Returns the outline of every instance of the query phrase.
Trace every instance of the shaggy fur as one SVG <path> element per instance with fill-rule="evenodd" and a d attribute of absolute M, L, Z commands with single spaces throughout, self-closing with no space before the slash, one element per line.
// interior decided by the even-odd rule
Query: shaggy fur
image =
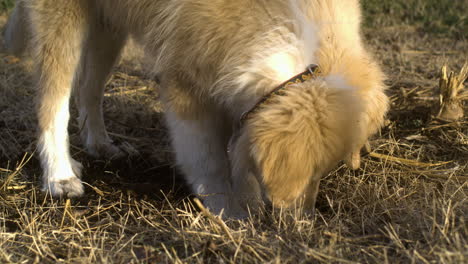
<path fill-rule="evenodd" d="M 277 206 L 290 206 L 303 197 L 307 206 L 313 209 L 321 177 L 343 159 L 353 168 L 359 167 L 359 152 L 369 136 L 379 130 L 388 107 L 388 100 L 384 93 L 383 76 L 379 68 L 363 46 L 360 35 L 360 9 L 358 0 L 209 0 L 23 0 L 16 9 L 6 31 L 10 40 L 16 39 L 11 33 L 20 33 L 24 23 L 18 23 L 17 15 L 24 11 L 29 22 L 37 68 L 40 159 L 44 170 L 44 189 L 55 196 L 78 196 L 84 192 L 79 178 L 81 165 L 70 157 L 67 128 L 69 100 L 73 86 L 77 86 L 77 99 L 85 146 L 91 154 L 108 157 L 121 156 L 122 152 L 114 145 L 105 130 L 101 108 L 104 83 L 129 33 L 144 46 L 147 54 L 154 57 L 156 73 L 160 76 L 162 92 L 167 112 L 166 117 L 178 163 L 192 189 L 212 211 L 232 217 L 245 217 L 247 207 L 256 208 L 266 196 Z M 302 71 L 311 63 L 319 65 L 323 73 L 318 78 L 288 87 L 285 95 L 272 97 L 248 120 L 239 132 L 231 129 L 245 111 L 251 108 L 256 101 L 284 81 Z M 236 135 L 227 154 L 227 146 L 234 132 Z"/>

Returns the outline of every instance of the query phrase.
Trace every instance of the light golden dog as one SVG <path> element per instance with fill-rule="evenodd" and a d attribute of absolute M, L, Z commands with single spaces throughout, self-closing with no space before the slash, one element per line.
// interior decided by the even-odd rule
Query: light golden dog
<path fill-rule="evenodd" d="M 167 121 L 177 161 L 193 191 L 203 199 L 206 206 L 216 213 L 223 211 L 227 217 L 244 217 L 248 208 L 258 208 L 266 197 L 276 206 L 290 206 L 303 199 L 310 209 L 314 206 L 321 177 L 343 160 L 354 169 L 359 166 L 359 151 L 369 137 L 381 127 L 388 105 L 388 99 L 384 93 L 383 74 L 363 45 L 360 33 L 360 8 L 357 0 L 79 0 L 23 0 L 18 3 L 6 31 L 7 47 L 17 53 L 23 50 L 20 46 L 29 34 L 37 70 L 39 137 L 40 158 L 43 169 L 43 188 L 55 196 L 78 196 L 84 194 L 80 176 L 81 164 L 71 158 L 68 141 L 69 101 L 73 85 L 77 87 L 76 94 L 83 141 L 90 154 L 109 158 L 123 155 L 122 151 L 113 144 L 106 131 L 101 110 L 104 83 L 129 33 L 144 46 L 146 53 L 154 58 L 156 72 L 160 76 Z M 314 70 L 308 71 L 309 65 L 319 65 Z M 286 81 L 293 81 L 291 85 L 282 85 Z M 293 78 L 299 73 L 306 77 Z"/>

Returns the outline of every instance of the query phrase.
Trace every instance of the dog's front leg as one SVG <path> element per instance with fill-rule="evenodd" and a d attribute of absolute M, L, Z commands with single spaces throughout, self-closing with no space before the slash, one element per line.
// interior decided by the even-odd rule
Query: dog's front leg
<path fill-rule="evenodd" d="M 66 0 L 56 1 L 45 1 L 33 1 L 29 7 L 34 43 L 33 47 L 36 60 L 39 102 L 38 107 L 39 140 L 38 144 L 40 159 L 43 170 L 43 189 L 50 192 L 53 196 L 80 196 L 83 192 L 83 186 L 79 178 L 80 176 L 81 165 L 70 156 L 69 143 L 67 127 L 69 119 L 69 102 L 74 75 L 78 66 L 84 40 L 87 30 L 88 22 L 86 1 L 70 1 Z"/>
<path fill-rule="evenodd" d="M 232 192 L 228 158 L 226 152 L 226 133 L 225 124 L 222 118 L 214 112 L 197 113 L 196 118 L 186 118 L 174 112 L 168 112 L 166 116 L 171 134 L 173 147 L 175 148 L 177 162 L 184 174 L 187 182 L 192 188 L 193 192 L 203 200 L 204 204 L 215 214 L 220 214 L 223 210 L 223 217 L 243 218 L 247 216 L 245 211 L 240 207 Z"/>
<path fill-rule="evenodd" d="M 264 195 L 266 191 L 262 189 L 261 178 L 258 178 L 259 174 L 255 167 L 250 155 L 250 149 L 251 145 L 245 133 L 244 133 L 240 135 L 234 134 L 230 141 L 228 154 L 231 164 L 233 190 L 240 203 L 241 206 L 252 213 L 256 213 L 262 210 L 268 200 Z M 239 131 L 235 131 L 234 133 L 239 133 Z"/>

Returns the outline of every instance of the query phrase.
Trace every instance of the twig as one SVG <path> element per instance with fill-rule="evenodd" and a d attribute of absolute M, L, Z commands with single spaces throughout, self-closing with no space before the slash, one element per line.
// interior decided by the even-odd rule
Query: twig
<path fill-rule="evenodd" d="M 92 189 L 100 196 L 105 196 L 105 192 L 94 186 L 88 183 L 84 182 L 82 183 L 85 185 L 86 185 Z M 106 193 L 108 193 L 107 191 Z"/>
<path fill-rule="evenodd" d="M 458 127 L 464 124 L 468 124 L 468 122 L 451 122 L 449 123 L 444 124 L 428 127 L 426 128 L 422 128 L 422 131 L 427 131 L 441 128 L 446 127 Z M 440 121 L 444 121 L 446 120 L 442 120 Z"/>
<path fill-rule="evenodd" d="M 135 93 L 139 91 L 143 91 L 148 90 L 148 87 L 146 86 L 135 86 L 131 87 L 126 87 L 127 90 L 123 91 L 117 91 L 113 92 L 105 93 L 104 94 L 105 97 L 109 97 L 119 95 L 126 95 Z"/>
<path fill-rule="evenodd" d="M 195 203 L 200 209 L 205 216 L 220 226 L 221 228 L 226 234 L 233 243 L 238 247 L 239 245 L 232 235 L 225 223 L 220 218 L 213 215 L 201 202 L 198 198 L 194 198 L 194 201 Z"/>
<path fill-rule="evenodd" d="M 404 164 L 412 166 L 421 167 L 432 167 L 439 166 L 451 163 L 452 161 L 436 163 L 426 163 L 408 159 L 391 156 L 374 152 L 370 152 L 369 156 L 383 160 L 386 160 Z"/>
<path fill-rule="evenodd" d="M 434 178 L 445 179 L 454 178 L 465 181 L 468 181 L 468 176 L 454 175 L 447 175 L 435 174 L 430 171 L 423 171 L 413 170 L 409 170 L 410 172 L 419 174 L 430 178 Z"/>

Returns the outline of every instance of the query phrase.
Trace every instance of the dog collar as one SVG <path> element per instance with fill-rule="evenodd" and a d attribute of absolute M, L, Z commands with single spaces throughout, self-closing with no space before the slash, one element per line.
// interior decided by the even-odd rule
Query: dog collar
<path fill-rule="evenodd" d="M 319 66 L 314 64 L 310 64 L 305 71 L 298 74 L 286 81 L 281 84 L 274 89 L 272 91 L 261 98 L 248 110 L 242 114 L 238 122 L 234 123 L 232 135 L 228 143 L 227 148 L 227 153 L 230 153 L 233 145 L 239 136 L 242 128 L 246 120 L 253 114 L 258 111 L 259 107 L 264 103 L 270 98 L 275 95 L 284 95 L 284 89 L 293 84 L 302 83 L 313 78 L 318 76 L 321 72 Z"/>
<path fill-rule="evenodd" d="M 274 89 L 272 91 L 261 98 L 254 104 L 254 106 L 242 114 L 237 125 L 237 129 L 241 129 L 248 118 L 253 114 L 258 111 L 259 107 L 274 95 L 284 95 L 284 89 L 293 84 L 302 83 L 315 77 L 321 73 L 319 66 L 314 64 L 310 64 L 305 71 L 298 74 L 286 81 L 281 84 Z"/>

